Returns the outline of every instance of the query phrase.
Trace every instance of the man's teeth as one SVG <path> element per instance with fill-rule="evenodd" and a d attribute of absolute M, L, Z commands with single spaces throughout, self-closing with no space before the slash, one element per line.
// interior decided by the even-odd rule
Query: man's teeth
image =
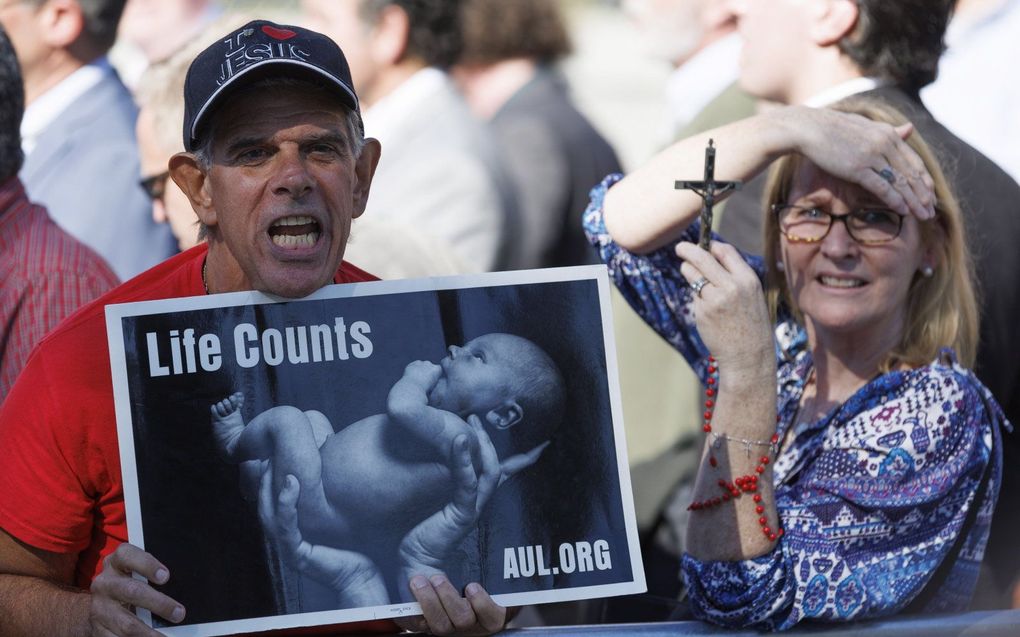
<path fill-rule="evenodd" d="M 274 233 L 270 235 L 274 245 L 289 248 L 313 246 L 319 238 L 318 225 L 313 217 L 306 215 L 296 215 L 282 218 L 273 223 L 273 228 L 304 226 L 308 226 L 313 229 L 303 234 Z"/>
<path fill-rule="evenodd" d="M 279 246 L 284 247 L 313 246 L 318 239 L 320 233 L 312 232 L 301 235 L 273 235 L 272 238 L 273 243 Z"/>
<path fill-rule="evenodd" d="M 849 279 L 823 276 L 820 279 L 823 284 L 829 286 L 846 288 L 859 287 L 865 284 L 863 281 L 855 279 Z"/>
<path fill-rule="evenodd" d="M 272 226 L 292 226 L 316 223 L 313 217 L 307 216 L 292 216 L 290 217 L 285 217 L 275 222 Z"/>

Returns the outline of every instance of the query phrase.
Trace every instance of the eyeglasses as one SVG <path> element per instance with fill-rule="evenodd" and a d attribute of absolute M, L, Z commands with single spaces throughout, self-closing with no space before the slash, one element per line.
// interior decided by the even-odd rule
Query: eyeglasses
<path fill-rule="evenodd" d="M 771 209 L 776 216 L 780 231 L 791 242 L 813 243 L 821 241 L 826 237 L 835 221 L 843 222 L 849 235 L 856 241 L 862 244 L 878 244 L 891 241 L 899 235 L 902 227 L 903 217 L 894 211 L 878 207 L 857 209 L 845 214 L 835 215 L 816 207 L 787 204 L 774 204 Z"/>
<path fill-rule="evenodd" d="M 144 178 L 139 181 L 139 184 L 152 201 L 161 200 L 165 194 L 166 182 L 170 175 L 169 170 L 162 173 Z"/>

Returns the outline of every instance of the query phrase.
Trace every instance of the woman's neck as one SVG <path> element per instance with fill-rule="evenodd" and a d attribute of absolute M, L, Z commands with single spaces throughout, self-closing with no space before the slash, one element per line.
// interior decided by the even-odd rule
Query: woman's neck
<path fill-rule="evenodd" d="M 813 375 L 817 399 L 829 405 L 842 403 L 865 384 L 877 375 L 888 354 L 899 343 L 899 332 L 891 329 L 882 335 L 859 339 L 847 338 L 826 338 L 809 330 L 809 340 L 811 347 L 814 368 Z"/>

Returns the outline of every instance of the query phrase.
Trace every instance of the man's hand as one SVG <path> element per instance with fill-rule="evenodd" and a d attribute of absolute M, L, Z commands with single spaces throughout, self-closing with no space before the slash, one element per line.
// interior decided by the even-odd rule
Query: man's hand
<path fill-rule="evenodd" d="M 92 581 L 91 590 L 90 622 L 93 636 L 127 635 L 156 636 L 161 634 L 144 624 L 133 612 L 133 608 L 144 608 L 173 623 L 178 623 L 185 618 L 185 610 L 183 606 L 168 596 L 155 590 L 148 583 L 132 576 L 136 574 L 158 584 L 165 584 L 169 578 L 169 570 L 150 554 L 131 544 L 123 543 L 103 560 L 103 571 Z"/>
<path fill-rule="evenodd" d="M 410 579 L 410 588 L 423 613 L 420 617 L 400 618 L 395 621 L 405 629 L 440 635 L 454 635 L 458 637 L 485 636 L 500 632 L 516 612 L 516 608 L 507 609 L 495 603 L 484 589 L 477 583 L 467 584 L 464 598 L 443 574 L 435 574 L 428 578 L 423 575 L 416 575 Z"/>

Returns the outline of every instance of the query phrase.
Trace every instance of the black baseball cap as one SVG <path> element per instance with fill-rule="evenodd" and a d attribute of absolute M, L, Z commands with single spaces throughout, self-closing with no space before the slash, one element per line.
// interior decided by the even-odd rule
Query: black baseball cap
<path fill-rule="evenodd" d="M 255 20 L 220 38 L 196 57 L 189 68 L 184 85 L 185 102 L 183 136 L 185 149 L 192 152 L 201 145 L 201 133 L 215 109 L 239 88 L 265 77 L 305 78 L 334 91 L 344 105 L 361 114 L 346 58 L 338 45 L 325 35 L 296 26 L 276 24 L 265 20 Z"/>

